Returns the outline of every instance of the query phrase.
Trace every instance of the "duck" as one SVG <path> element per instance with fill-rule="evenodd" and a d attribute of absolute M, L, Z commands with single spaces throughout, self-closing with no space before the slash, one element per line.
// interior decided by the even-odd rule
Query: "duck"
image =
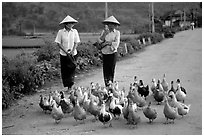
<path fill-rule="evenodd" d="M 158 91 L 160 91 L 164 92 L 163 85 L 162 87 L 161 81 L 162 80 L 158 79 L 157 86 L 156 88 L 160 90 Z"/>
<path fill-rule="evenodd" d="M 123 88 L 121 92 L 121 94 L 119 98 L 119 103 L 123 108 L 124 106 L 125 100 L 127 100 L 127 98 L 125 96 L 125 88 Z"/>
<path fill-rule="evenodd" d="M 136 103 L 138 107 L 142 108 L 143 107 L 146 105 L 146 102 L 144 98 L 140 96 L 139 95 L 137 91 L 136 92 L 136 88 L 133 88 L 131 92 L 130 90 L 129 93 L 127 96 L 129 98 L 134 102 L 132 103 Z"/>
<path fill-rule="evenodd" d="M 128 124 L 135 125 L 133 128 L 137 127 L 137 125 L 140 121 L 141 123 L 141 118 L 140 117 L 137 113 L 137 111 L 136 113 L 133 106 L 133 102 L 130 102 L 128 112 L 129 110 L 128 119 Z"/>
<path fill-rule="evenodd" d="M 161 84 L 163 88 L 163 89 L 166 93 L 169 89 L 169 86 L 166 80 L 166 74 L 164 74 L 163 77 Z"/>
<path fill-rule="evenodd" d="M 164 98 L 164 94 L 165 96 L 163 88 L 161 85 L 160 80 L 158 80 L 158 81 L 155 94 L 154 93 L 154 98 L 158 105 L 162 103 L 160 102 L 163 102 Z"/>
<path fill-rule="evenodd" d="M 152 123 L 154 119 L 158 118 L 157 117 L 157 113 L 156 109 L 154 109 L 150 107 L 151 105 L 151 101 L 150 101 L 147 107 L 143 109 L 143 113 L 145 116 L 145 117 L 149 119 L 149 123 Z"/>
<path fill-rule="evenodd" d="M 74 118 L 76 121 L 76 123 L 78 119 L 79 120 L 81 121 L 82 119 L 84 124 L 85 122 L 84 121 L 86 118 L 86 111 L 81 107 L 80 106 L 78 101 L 76 98 L 75 102 L 74 111 L 73 109 L 73 114 Z"/>
<path fill-rule="evenodd" d="M 67 113 L 68 114 L 72 112 L 74 107 L 73 108 L 73 104 L 65 98 L 64 92 L 61 91 L 60 93 L 61 95 L 60 105 L 64 114 Z"/>
<path fill-rule="evenodd" d="M 109 108 L 109 111 L 113 114 L 116 119 L 120 119 L 119 118 L 122 113 L 122 111 L 123 107 L 121 105 L 117 104 L 116 103 L 116 99 L 111 92 L 110 97 L 111 95 L 111 100 Z"/>
<path fill-rule="evenodd" d="M 83 103 L 83 96 L 84 96 L 82 91 L 82 87 L 77 87 L 75 90 L 74 94 L 76 97 L 80 105 L 80 107 Z"/>
<path fill-rule="evenodd" d="M 183 116 L 188 114 L 191 106 L 191 104 L 189 104 L 189 105 L 181 107 L 176 108 L 178 109 L 178 114 L 182 116 L 183 118 Z"/>
<path fill-rule="evenodd" d="M 170 92 L 169 96 L 172 98 L 170 102 L 169 101 L 169 105 L 175 108 L 188 108 L 189 106 L 181 102 L 178 102 L 176 97 L 174 93 L 175 92 Z"/>
<path fill-rule="evenodd" d="M 187 94 L 186 89 L 182 86 L 180 86 L 181 90 L 182 91 L 186 94 Z M 179 78 L 178 80 L 177 78 L 176 83 L 181 85 L 181 82 Z"/>
<path fill-rule="evenodd" d="M 75 103 L 77 98 L 74 94 L 74 93 L 73 89 L 71 92 L 70 90 L 70 94 L 69 98 L 70 102 L 74 105 L 72 106 L 75 106 Z"/>
<path fill-rule="evenodd" d="M 64 114 L 60 105 L 58 106 L 55 100 L 53 100 L 52 103 L 53 108 L 51 113 L 52 117 L 55 121 L 55 123 L 58 123 L 56 124 L 60 123 L 60 122 L 64 116 Z"/>
<path fill-rule="evenodd" d="M 164 98 L 165 105 L 164 106 L 163 113 L 166 119 L 166 122 L 163 124 L 168 124 L 169 122 L 168 121 L 169 119 L 173 120 L 172 123 L 174 123 L 174 121 L 177 117 L 178 119 L 178 113 L 177 108 L 171 107 L 168 102 L 166 95 Z"/>
<path fill-rule="evenodd" d="M 147 85 L 148 86 L 144 86 L 143 81 L 144 80 L 139 80 L 138 93 L 143 97 L 144 95 L 146 101 L 146 98 L 149 94 L 149 86 Z"/>
<path fill-rule="evenodd" d="M 112 95 L 116 98 L 119 98 L 120 94 L 119 96 L 118 87 L 118 82 L 116 81 L 115 80 L 113 84 L 112 81 L 109 81 L 108 92 L 114 94 Z"/>
<path fill-rule="evenodd" d="M 60 96 L 61 96 L 59 92 L 56 90 L 55 90 L 52 96 L 53 100 L 55 100 L 58 105 L 60 104 L 60 100 L 61 100 Z"/>
<path fill-rule="evenodd" d="M 122 110 L 124 119 L 126 119 L 128 121 L 129 110 L 130 98 L 129 99 L 128 97 L 127 102 L 124 103 L 124 106 Z M 128 124 L 128 123 L 127 122 L 127 124 Z"/>
<path fill-rule="evenodd" d="M 178 101 L 182 101 L 184 103 L 186 96 L 186 94 L 181 90 L 181 86 L 178 82 L 177 86 L 176 97 L 176 98 Z"/>
<path fill-rule="evenodd" d="M 168 91 L 168 95 L 171 91 L 172 92 L 176 93 L 176 89 L 174 87 L 174 81 L 171 81 L 171 89 Z"/>
<path fill-rule="evenodd" d="M 40 100 L 39 105 L 46 114 L 48 110 L 50 113 L 52 111 L 52 107 L 47 98 L 42 96 L 41 94 L 40 96 Z"/>
<path fill-rule="evenodd" d="M 97 85 L 93 82 L 91 82 L 90 85 L 90 91 L 94 96 L 98 96 L 98 88 L 100 87 L 95 87 L 100 85 L 98 83 Z"/>
<path fill-rule="evenodd" d="M 88 95 L 89 99 L 92 100 L 98 104 L 99 102 L 99 97 L 92 94 L 91 90 L 89 90 Z"/>
<path fill-rule="evenodd" d="M 92 121 L 95 122 L 98 118 L 98 114 L 99 116 L 100 109 L 97 105 L 96 102 L 92 101 L 94 100 L 92 98 L 89 104 L 88 112 L 96 118 Z"/>
<path fill-rule="evenodd" d="M 135 87 L 139 86 L 139 82 L 137 76 L 134 76 L 134 80 L 133 85 Z"/>
<path fill-rule="evenodd" d="M 114 81 L 113 83 L 113 87 L 115 91 L 119 91 L 119 85 L 118 81 Z"/>
<path fill-rule="evenodd" d="M 154 96 L 155 92 L 156 94 L 156 89 L 157 85 L 156 80 L 154 77 L 151 82 L 152 82 L 152 84 L 150 88 Z"/>
<path fill-rule="evenodd" d="M 105 109 L 106 106 L 104 100 L 101 106 L 101 109 L 98 117 L 99 121 L 103 123 L 104 127 L 106 123 L 107 125 L 109 122 L 109 127 L 112 127 L 112 123 L 111 122 L 113 118 L 110 112 L 106 111 L 106 107 Z"/>
<path fill-rule="evenodd" d="M 92 100 L 88 99 L 88 93 L 86 92 L 84 93 L 83 104 L 83 109 L 84 107 L 85 111 L 88 111 L 89 105 L 91 101 Z"/>

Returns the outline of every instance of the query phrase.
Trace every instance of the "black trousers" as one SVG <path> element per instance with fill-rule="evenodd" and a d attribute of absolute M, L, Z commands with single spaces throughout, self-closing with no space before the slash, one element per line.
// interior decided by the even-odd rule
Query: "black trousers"
<path fill-rule="evenodd" d="M 75 55 L 74 57 L 70 59 L 68 56 L 64 56 L 60 55 L 61 72 L 61 76 L 64 87 L 66 87 L 71 88 L 74 83 L 75 74 L 76 66 L 74 65 L 73 64 L 74 61 L 75 63 L 76 57 Z"/>
<path fill-rule="evenodd" d="M 108 82 L 111 81 L 113 82 L 114 78 L 115 66 L 116 66 L 117 56 L 117 52 L 116 52 L 112 54 L 103 54 L 103 73 L 105 85 L 106 87 L 108 86 Z"/>

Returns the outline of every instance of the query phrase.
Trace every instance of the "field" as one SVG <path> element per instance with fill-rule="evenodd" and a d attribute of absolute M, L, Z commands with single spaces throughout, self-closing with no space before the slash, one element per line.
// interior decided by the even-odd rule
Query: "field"
<path fill-rule="evenodd" d="M 2 54 L 10 58 L 12 58 L 16 55 L 22 52 L 26 52 L 32 53 L 35 49 L 40 47 L 41 46 L 45 45 L 44 39 L 45 40 L 54 41 L 55 39 L 55 35 L 51 34 L 43 34 L 45 35 L 40 35 L 35 37 L 27 36 L 6 36 L 2 37 Z M 80 36 L 81 42 L 86 42 L 90 41 L 92 42 L 96 42 L 100 34 L 96 33 L 81 33 L 79 34 Z M 121 35 L 121 38 L 128 37 L 136 37 L 139 35 L 127 34 L 129 35 L 125 34 L 127 35 Z"/>

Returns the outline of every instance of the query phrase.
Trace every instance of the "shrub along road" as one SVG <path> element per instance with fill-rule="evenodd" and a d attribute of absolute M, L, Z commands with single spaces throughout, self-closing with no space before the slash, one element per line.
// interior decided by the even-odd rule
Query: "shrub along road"
<path fill-rule="evenodd" d="M 121 90 L 124 86 L 128 93 L 129 85 L 132 82 L 135 75 L 144 81 L 144 84 L 151 84 L 151 78 L 162 79 L 163 73 L 166 73 L 166 78 L 168 83 L 173 80 L 174 81 L 179 77 L 183 85 L 187 91 L 187 97 L 185 101 L 186 104 L 191 104 L 190 113 L 182 118 L 176 119 L 174 124 L 163 124 L 166 120 L 163 113 L 163 105 L 157 105 L 154 101 L 152 107 L 157 109 L 158 116 L 153 124 L 149 124 L 141 110 L 139 110 L 138 114 L 141 118 L 141 123 L 138 124 L 138 128 L 134 129 L 130 129 L 123 117 L 118 120 L 113 120 L 111 128 L 104 128 L 100 121 L 92 122 L 93 116 L 88 115 L 85 124 L 80 124 L 77 126 L 73 126 L 77 123 L 72 116 L 68 115 L 59 124 L 55 124 L 54 121 L 49 114 L 44 114 L 38 104 L 39 102 L 39 94 L 46 94 L 50 91 L 63 89 L 62 84 L 59 82 L 54 83 L 42 93 L 38 93 L 34 95 L 25 97 L 9 109 L 2 112 L 2 134 L 77 134 L 129 134 L 127 135 L 136 134 L 162 134 L 160 135 L 173 134 L 175 135 L 180 134 L 202 134 L 202 60 L 202 29 L 197 29 L 193 30 L 189 30 L 177 33 L 173 39 L 167 39 L 160 43 L 146 47 L 144 51 L 139 53 L 135 53 L 131 55 L 131 58 L 117 62 L 115 78 L 119 83 L 119 87 Z M 79 76 L 76 86 L 88 86 L 91 81 L 103 84 L 102 69 L 98 69 L 82 77 Z"/>

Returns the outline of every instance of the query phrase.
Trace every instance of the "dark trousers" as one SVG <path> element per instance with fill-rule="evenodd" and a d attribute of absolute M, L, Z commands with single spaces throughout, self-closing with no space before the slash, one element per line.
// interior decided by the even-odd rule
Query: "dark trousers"
<path fill-rule="evenodd" d="M 116 53 L 110 54 L 103 54 L 103 73 L 105 85 L 106 87 L 108 86 L 108 82 L 111 81 L 113 82 L 114 78 L 115 66 L 116 66 L 117 56 L 117 51 Z"/>
<path fill-rule="evenodd" d="M 76 56 L 75 56 L 70 60 L 71 59 L 66 56 L 64 56 L 60 55 L 61 72 L 62 81 L 65 88 L 66 87 L 71 88 L 74 83 L 75 72 L 76 66 L 73 65 L 73 63 L 76 59 Z"/>

